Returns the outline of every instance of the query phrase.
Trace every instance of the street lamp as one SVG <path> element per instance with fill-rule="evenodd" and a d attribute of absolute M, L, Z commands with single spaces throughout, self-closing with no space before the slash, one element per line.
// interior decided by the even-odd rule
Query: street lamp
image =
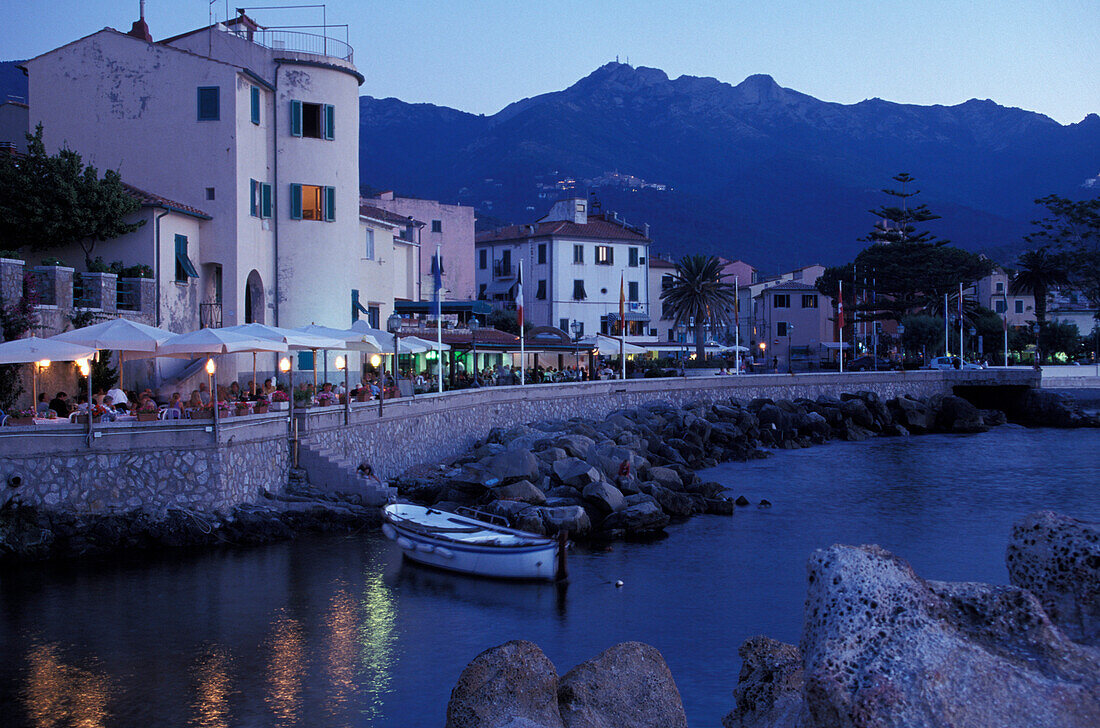
<path fill-rule="evenodd" d="M 788 322 L 787 327 L 788 349 L 787 353 L 788 363 L 788 373 L 793 375 L 793 362 L 791 342 L 791 336 L 794 326 Z"/>
<path fill-rule="evenodd" d="M 293 372 L 291 366 L 291 361 L 289 357 L 282 357 L 279 361 L 279 370 L 288 375 L 289 413 L 290 421 L 293 422 L 294 404 Z"/>
<path fill-rule="evenodd" d="M 213 410 L 213 418 L 215 439 L 217 439 L 219 430 L 219 405 L 216 381 L 216 368 L 213 358 L 208 358 L 205 366 L 205 370 L 210 379 L 211 395 L 211 402 Z"/>
<path fill-rule="evenodd" d="M 473 387 L 479 387 L 479 370 L 477 358 L 476 337 L 480 324 L 476 316 L 472 315 L 467 324 L 471 334 L 471 339 L 473 354 Z"/>
<path fill-rule="evenodd" d="M 902 370 L 904 371 L 905 354 L 904 339 L 905 326 L 899 323 L 897 327 L 897 331 L 899 342 L 899 351 L 902 362 Z"/>
<path fill-rule="evenodd" d="M 579 357 L 579 341 L 583 328 L 583 324 L 577 320 L 573 320 L 570 325 L 570 329 L 573 334 L 576 365 L 575 375 L 577 382 L 581 380 L 580 374 Z"/>
<path fill-rule="evenodd" d="M 402 317 L 396 313 L 392 313 L 387 320 L 387 329 L 393 336 L 394 353 L 393 370 L 393 380 L 396 388 L 398 379 L 398 348 L 399 344 L 398 337 L 399 332 L 403 323 Z"/>
<path fill-rule="evenodd" d="M 676 324 L 675 329 L 678 338 L 681 345 L 681 369 L 684 377 L 686 377 L 686 328 L 682 321 Z"/>
<path fill-rule="evenodd" d="M 1042 329 L 1037 321 L 1031 326 L 1036 339 L 1035 348 L 1035 367 L 1039 368 L 1041 364 L 1041 353 L 1039 336 Z"/>
<path fill-rule="evenodd" d="M 378 353 L 371 356 L 370 362 L 375 371 L 376 376 L 378 377 L 379 399 L 379 417 L 381 417 L 383 412 L 384 381 L 381 375 L 382 371 L 381 366 L 382 358 Z"/>
<path fill-rule="evenodd" d="M 32 371 L 32 410 L 37 414 L 38 399 L 37 392 L 37 377 L 42 369 L 50 367 L 51 361 L 46 359 L 35 362 Z"/>
<path fill-rule="evenodd" d="M 971 325 L 968 329 L 968 333 L 971 338 L 972 350 L 976 348 L 975 339 L 977 332 L 976 326 Z M 978 355 L 982 353 L 981 351 L 978 351 Z"/>

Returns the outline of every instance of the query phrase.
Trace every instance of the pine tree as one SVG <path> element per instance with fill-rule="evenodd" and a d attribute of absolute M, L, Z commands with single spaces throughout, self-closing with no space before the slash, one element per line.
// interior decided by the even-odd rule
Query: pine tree
<path fill-rule="evenodd" d="M 880 220 L 874 228 L 862 241 L 873 243 L 931 243 L 937 240 L 935 236 L 926 231 L 917 231 L 916 224 L 938 219 L 941 217 L 931 212 L 925 204 L 914 205 L 910 199 L 920 194 L 920 190 L 907 189 L 915 180 L 910 174 L 902 172 L 891 178 L 900 184 L 900 190 L 883 188 L 882 192 L 898 200 L 896 205 L 883 205 L 869 212 Z M 949 241 L 943 240 L 935 243 L 941 246 Z"/>

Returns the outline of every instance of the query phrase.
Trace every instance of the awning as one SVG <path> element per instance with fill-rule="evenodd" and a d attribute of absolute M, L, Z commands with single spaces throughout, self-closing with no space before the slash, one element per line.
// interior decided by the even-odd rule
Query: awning
<path fill-rule="evenodd" d="M 497 281 L 493 281 L 488 284 L 483 294 L 487 296 L 507 294 L 516 284 L 516 280 L 501 280 Z"/>
<path fill-rule="evenodd" d="M 492 312 L 492 307 L 485 301 L 442 301 L 441 306 L 442 314 L 468 314 L 487 315 Z M 433 301 L 395 301 L 394 307 L 397 314 L 424 314 L 429 315 L 434 314 Z"/>
<path fill-rule="evenodd" d="M 579 343 L 581 348 L 586 349 L 595 349 L 605 355 L 616 355 L 620 352 L 620 347 L 622 343 L 620 339 L 607 336 L 598 333 L 595 337 L 591 337 L 582 338 Z M 646 353 L 646 349 L 641 346 L 636 345 L 626 341 L 623 347 L 623 352 L 629 355 L 633 355 Z"/>
<path fill-rule="evenodd" d="M 840 349 L 850 349 L 850 344 L 846 342 L 842 343 L 838 342 L 822 342 L 821 344 L 824 348 L 833 350 Z"/>
<path fill-rule="evenodd" d="M 628 321 L 644 322 L 648 322 L 650 319 L 648 315 L 644 313 L 639 312 L 625 311 L 625 319 Z"/>

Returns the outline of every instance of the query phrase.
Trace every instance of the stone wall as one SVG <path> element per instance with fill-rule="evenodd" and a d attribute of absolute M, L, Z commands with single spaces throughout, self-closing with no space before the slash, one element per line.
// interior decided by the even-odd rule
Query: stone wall
<path fill-rule="evenodd" d="M 265 489 L 275 492 L 285 491 L 289 465 L 285 417 L 268 414 L 226 420 L 215 442 L 210 421 L 203 424 L 167 422 L 97 425 L 91 448 L 87 443 L 86 426 L 66 425 L 4 428 L 0 452 L 0 506 L 11 500 L 40 508 L 86 514 L 102 514 L 140 509 L 159 516 L 169 508 L 183 508 L 203 512 L 226 511 L 241 503 L 257 501 Z M 11 487 L 13 475 L 23 480 L 18 487 Z"/>
<path fill-rule="evenodd" d="M 301 445 L 369 461 L 382 478 L 394 477 L 415 464 L 442 462 L 461 453 L 494 427 L 507 428 L 534 421 L 575 417 L 599 418 L 616 409 L 632 407 L 651 400 L 664 400 L 679 406 L 691 401 L 718 402 L 732 397 L 746 402 L 757 397 L 786 398 L 837 396 L 842 393 L 869 389 L 885 399 L 904 394 L 925 397 L 940 393 L 950 393 L 954 386 L 1036 386 L 1039 378 L 1033 372 L 988 370 L 957 372 L 924 371 L 899 373 L 877 372 L 843 374 L 764 375 L 610 381 L 484 389 L 400 399 L 385 404 L 381 419 L 375 402 L 352 405 L 349 426 L 344 426 L 344 408 L 330 407 L 297 415 Z"/>

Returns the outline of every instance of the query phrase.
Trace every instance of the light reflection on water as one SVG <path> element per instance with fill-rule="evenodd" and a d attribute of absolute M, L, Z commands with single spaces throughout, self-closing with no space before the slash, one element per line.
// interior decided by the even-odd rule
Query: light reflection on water
<path fill-rule="evenodd" d="M 741 508 L 733 518 L 705 516 L 671 527 L 667 539 L 647 544 L 616 544 L 608 551 L 573 550 L 568 590 L 548 584 L 514 584 L 469 578 L 403 564 L 397 549 L 378 534 L 298 540 L 259 548 L 139 556 L 136 560 L 40 565 L 0 573 L 0 725 L 38 728 L 188 725 L 205 728 L 236 726 L 398 727 L 443 724 L 448 693 L 465 664 L 482 650 L 514 638 L 537 642 L 562 672 L 621 640 L 643 640 L 661 649 L 677 682 L 692 726 L 716 725 L 731 707 L 741 641 L 757 632 L 796 642 L 801 624 L 806 558 L 812 550 L 835 542 L 880 543 L 911 562 L 924 578 L 1005 582 L 1004 547 L 1012 520 L 1037 508 L 1054 508 L 1087 519 L 1100 519 L 1100 431 L 1065 432 L 1003 428 L 973 437 L 936 436 L 848 443 L 783 453 L 764 461 L 724 465 L 704 474 L 755 500 L 769 498 L 772 509 Z"/>

